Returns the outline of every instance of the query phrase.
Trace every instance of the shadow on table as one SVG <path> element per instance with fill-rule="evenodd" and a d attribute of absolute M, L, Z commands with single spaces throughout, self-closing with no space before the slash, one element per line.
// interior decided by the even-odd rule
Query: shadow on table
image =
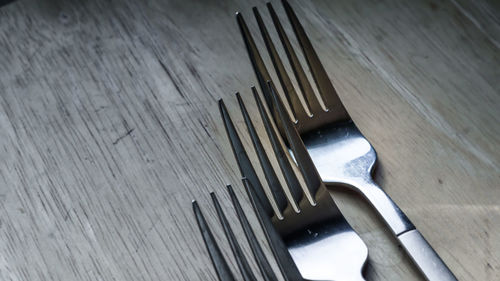
<path fill-rule="evenodd" d="M 0 0 L 0 7 L 1 7 L 14 1 L 16 0 Z"/>

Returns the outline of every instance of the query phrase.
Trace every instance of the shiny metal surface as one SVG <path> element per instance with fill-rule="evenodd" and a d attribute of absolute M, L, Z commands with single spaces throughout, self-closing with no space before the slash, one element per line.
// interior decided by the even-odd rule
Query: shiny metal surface
<path fill-rule="evenodd" d="M 373 205 L 382 216 L 393 233 L 397 235 L 415 228 L 406 216 L 392 200 L 388 197 L 386 193 L 373 182 L 371 174 L 376 161 L 376 155 L 375 151 L 368 141 L 363 136 L 352 121 L 334 124 L 334 126 L 324 127 L 316 131 L 307 134 L 303 134 L 302 138 L 315 165 L 324 182 L 331 185 L 336 184 L 346 185 L 357 190 Z"/>
<path fill-rule="evenodd" d="M 289 264 L 292 259 L 300 274 L 295 274 L 288 280 L 364 280 L 362 276 L 362 269 L 366 261 L 368 252 L 367 247 L 345 219 L 331 197 L 313 164 L 293 124 L 286 115 L 285 110 L 271 87 L 270 91 L 288 140 L 291 145 L 294 157 L 305 183 L 305 187 L 301 186 L 297 177 L 291 166 L 291 159 L 286 157 L 285 151 L 281 145 L 254 87 L 254 96 L 260 112 L 268 137 L 272 144 L 274 152 L 286 181 L 288 185 L 284 188 L 276 178 L 276 174 L 269 162 L 268 156 L 262 147 L 260 138 L 257 134 L 252 121 L 240 96 L 237 96 L 243 116 L 267 181 L 270 187 L 271 197 L 259 196 L 265 194 L 263 187 L 257 178 L 252 180 L 245 178 L 244 183 L 260 221 L 279 264 Z M 247 156 L 236 130 L 222 101 L 220 101 L 221 114 L 230 140 L 243 177 L 255 175 L 255 171 Z M 268 213 L 265 206 L 276 205 L 278 209 Z"/>
<path fill-rule="evenodd" d="M 450 273 L 447 267 L 443 266 L 439 257 L 436 253 L 430 246 L 418 230 L 416 229 L 403 233 L 398 236 L 398 240 L 408 253 L 411 253 L 411 257 L 420 269 L 422 271 L 427 273 L 426 278 L 430 280 L 453 281 L 457 279 L 452 275 Z"/>
<path fill-rule="evenodd" d="M 278 56 L 271 39 L 260 19 L 260 15 L 254 10 L 262 35 L 278 77 L 286 100 L 292 111 L 296 129 L 300 132 L 300 136 L 322 180 L 328 185 L 342 185 L 356 190 L 366 198 L 382 217 L 395 236 L 403 245 L 407 253 L 415 262 L 427 280 L 457 280 L 452 273 L 425 239 L 418 239 L 414 226 L 402 211 L 382 189 L 373 181 L 372 172 L 377 159 L 375 150 L 354 124 L 337 94 L 311 43 L 297 17 L 287 1 L 283 0 L 283 5 L 308 65 L 320 95 L 323 106 L 319 106 L 320 102 L 316 101 L 316 96 L 311 94 L 310 85 L 272 6 L 268 4 L 271 16 L 301 91 L 294 88 Z M 288 138 L 283 119 L 276 105 L 282 102 L 280 98 L 278 103 L 272 101 L 273 97 L 272 90 L 265 85 L 271 78 L 242 16 L 238 14 L 238 23 L 258 81 L 271 114 L 283 138 L 288 140 L 289 149 L 293 151 L 293 145 Z M 300 166 L 301 161 L 295 157 Z M 296 102 L 302 98 L 303 102 Z"/>

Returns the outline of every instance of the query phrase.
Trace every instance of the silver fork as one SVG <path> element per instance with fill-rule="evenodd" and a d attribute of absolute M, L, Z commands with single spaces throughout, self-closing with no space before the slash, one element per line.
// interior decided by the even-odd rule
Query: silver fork
<path fill-rule="evenodd" d="M 289 264 L 291 259 L 298 269 L 290 280 L 364 280 L 362 276 L 362 270 L 367 258 L 368 251 L 366 245 L 347 222 L 327 191 L 307 152 L 291 122 L 283 122 L 292 151 L 305 184 L 306 188 L 302 188 L 299 180 L 274 130 L 266 113 L 255 88 L 252 88 L 268 137 L 286 182 L 288 188 L 283 188 L 274 170 L 258 136 L 240 95 L 236 94 L 247 128 L 272 195 L 271 199 L 267 197 L 237 133 L 233 123 L 222 100 L 219 103 L 221 113 L 232 148 L 244 180 L 245 187 L 251 200 L 278 262 Z M 287 249 L 289 254 L 284 255 L 282 251 L 274 251 L 275 246 L 280 250 Z M 279 111 L 280 116 L 284 113 Z"/>
<path fill-rule="evenodd" d="M 193 199 L 192 203 L 194 212 L 199 228 L 217 274 L 220 281 L 229 281 L 236 280 L 214 237 L 206 220 L 197 202 Z M 255 260 L 262 276 L 264 281 L 276 281 L 278 280 L 271 267 L 253 231 L 241 206 L 231 186 L 227 185 L 227 190 L 231 198 L 232 203 L 251 249 Z M 254 281 L 256 278 L 236 238 L 215 194 L 212 191 L 210 194 L 220 222 L 224 230 L 226 237 L 228 240 L 243 280 L 248 281 Z M 293 267 L 293 264 L 283 264 L 284 267 Z"/>
<path fill-rule="evenodd" d="M 349 187 L 361 193 L 376 209 L 392 232 L 423 274 L 427 280 L 457 280 L 454 275 L 407 217 L 385 192 L 374 181 L 372 175 L 376 161 L 376 151 L 358 129 L 342 104 L 330 80 L 301 24 L 287 1 L 283 0 L 283 6 L 300 45 L 321 98 L 317 98 L 307 77 L 271 4 L 267 4 L 270 14 L 299 86 L 304 102 L 301 102 L 300 96 L 294 88 L 288 76 L 257 9 L 253 10 L 262 35 L 287 101 L 294 116 L 295 126 L 322 180 L 328 185 L 340 185 Z M 237 20 L 252 64 L 267 104 L 282 136 L 287 135 L 283 122 L 291 121 L 287 114 L 285 119 L 280 118 L 278 105 L 283 102 L 277 97 L 278 103 L 273 103 L 273 90 L 265 84 L 271 78 L 261 57 L 246 24 L 241 15 L 237 13 Z M 288 141 L 288 145 L 293 150 L 292 144 Z"/>

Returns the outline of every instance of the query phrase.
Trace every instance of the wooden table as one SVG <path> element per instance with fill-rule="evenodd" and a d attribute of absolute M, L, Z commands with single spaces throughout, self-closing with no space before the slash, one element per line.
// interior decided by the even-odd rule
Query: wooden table
<path fill-rule="evenodd" d="M 232 221 L 236 220 L 223 186 L 232 182 L 260 238 L 264 240 L 239 180 L 239 174 L 218 112 L 216 100 L 223 97 L 237 126 L 244 127 L 233 93 L 240 90 L 253 115 L 257 113 L 248 87 L 257 83 L 233 14 L 241 10 L 255 35 L 259 35 L 250 7 L 257 5 L 269 25 L 270 21 L 263 1 L 77 1 L 46 1 L 20 0 L 0 8 L 0 280 L 217 280 L 190 208 L 192 199 L 198 200 L 226 254 L 231 255 L 209 198 L 209 191 L 215 190 Z M 351 116 L 376 149 L 381 160 L 376 179 L 405 212 L 461 280 L 500 280 L 500 6 L 494 0 L 408 1 L 317 1 L 307 2 L 291 1 Z M 367 280 L 419 280 L 423 279 L 364 200 L 352 192 L 332 190 L 334 198 L 369 247 L 369 260 L 366 270 Z M 285 19 L 281 3 L 272 1 L 280 16 Z M 242 230 L 235 224 L 236 235 L 243 237 Z M 258 45 L 263 48 L 260 36 L 256 36 Z M 244 133 L 245 145 L 251 143 Z"/>

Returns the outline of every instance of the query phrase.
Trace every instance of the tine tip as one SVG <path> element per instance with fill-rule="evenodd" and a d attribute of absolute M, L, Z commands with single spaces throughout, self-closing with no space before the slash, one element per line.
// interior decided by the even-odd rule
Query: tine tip
<path fill-rule="evenodd" d="M 236 93 L 236 97 L 241 110 L 244 111 L 242 110 L 247 110 L 242 108 L 245 106 L 240 94 L 238 93 Z"/>
<path fill-rule="evenodd" d="M 254 96 L 259 94 L 258 93 L 258 92 L 256 88 L 254 87 L 251 88 L 251 89 Z"/>
<path fill-rule="evenodd" d="M 285 9 L 290 10 L 291 10 L 291 8 L 287 0 L 283 0 L 281 1 L 283 6 L 284 6 Z"/>
<path fill-rule="evenodd" d="M 232 186 L 230 185 L 227 186 L 227 191 L 230 195 L 230 197 L 233 197 L 234 195 L 234 190 Z"/>
<path fill-rule="evenodd" d="M 222 98 L 218 100 L 219 109 L 223 112 L 227 112 L 227 109 L 224 102 Z"/>
<path fill-rule="evenodd" d="M 249 181 L 246 177 L 242 177 L 244 178 L 241 178 L 241 180 L 244 186 L 246 186 L 249 182 Z"/>

